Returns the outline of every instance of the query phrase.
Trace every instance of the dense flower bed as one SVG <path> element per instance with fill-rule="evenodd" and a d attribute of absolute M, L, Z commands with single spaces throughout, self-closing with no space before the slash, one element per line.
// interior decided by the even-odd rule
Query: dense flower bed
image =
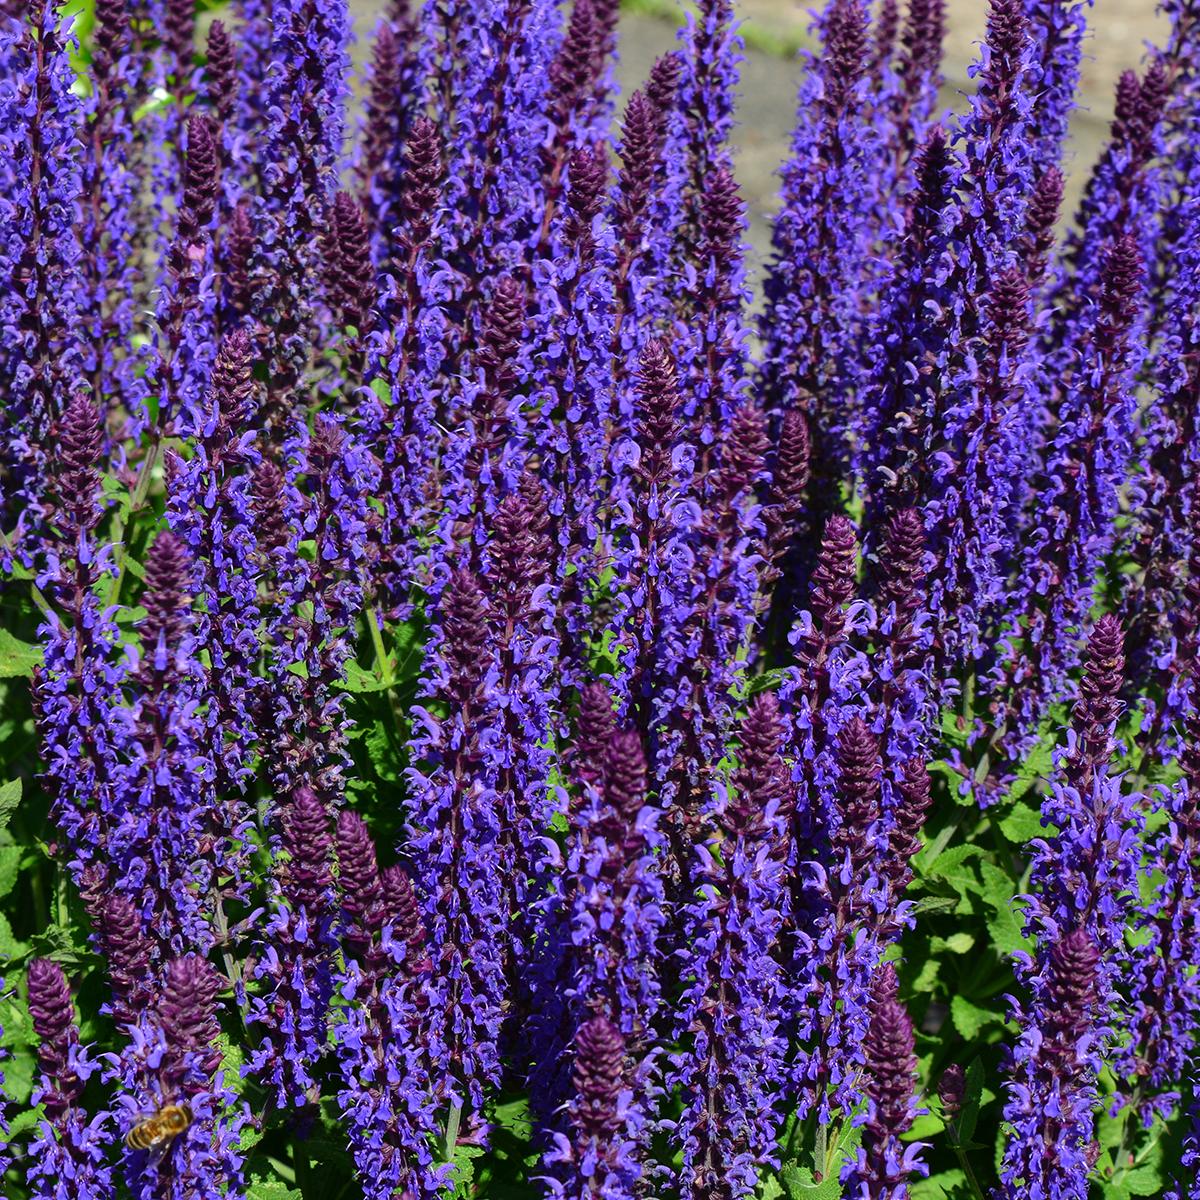
<path fill-rule="evenodd" d="M 1171 38 L 1120 81 L 1111 136 L 1073 219 L 1062 219 L 1066 141 L 1090 6 L 1087 0 L 995 0 L 961 112 L 939 112 L 942 0 L 828 0 L 805 58 L 765 293 L 756 304 L 745 275 L 745 217 L 730 150 L 741 47 L 729 0 L 699 0 L 677 43 L 628 99 L 614 95 L 617 0 L 394 0 L 373 35 L 365 77 L 351 76 L 346 6 L 333 0 L 239 0 L 197 44 L 193 0 L 100 1 L 80 23 L 37 0 L 0 17 L 0 732 L 10 781 L 0 788 L 0 1127 L 5 1196 L 195 1200 L 538 1196 L 591 1200 L 1200 1198 L 1200 508 L 1200 3 L 1164 0 Z"/>

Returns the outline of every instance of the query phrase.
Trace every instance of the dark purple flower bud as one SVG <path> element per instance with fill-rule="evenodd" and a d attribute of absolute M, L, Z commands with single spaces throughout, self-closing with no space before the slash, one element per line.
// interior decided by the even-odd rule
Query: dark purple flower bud
<path fill-rule="evenodd" d="M 630 828 L 646 802 L 646 758 L 640 735 L 635 729 L 615 731 L 608 742 L 604 760 L 604 797 L 608 805 Z"/>
<path fill-rule="evenodd" d="M 259 545 L 266 551 L 279 550 L 287 544 L 288 532 L 284 517 L 284 477 L 280 468 L 271 459 L 263 459 L 255 470 L 252 483 L 251 499 Z"/>
<path fill-rule="evenodd" d="M 603 32 L 597 25 L 592 0 L 578 0 L 573 7 L 568 27 L 557 54 L 549 69 L 549 95 L 548 102 L 550 119 L 560 131 L 565 128 L 573 111 L 580 105 L 589 93 L 600 56 Z"/>
<path fill-rule="evenodd" d="M 237 64 L 233 42 L 222 20 L 214 20 L 210 27 L 207 46 L 205 74 L 206 80 L 206 97 L 210 110 L 222 125 L 227 125 L 232 114 L 237 92 Z"/>
<path fill-rule="evenodd" d="M 582 242 L 589 238 L 593 222 L 600 211 L 606 198 L 605 192 L 608 169 L 607 153 L 602 145 L 577 149 L 571 157 L 568 170 L 567 204 L 571 215 L 570 231 L 573 241 Z"/>
<path fill-rule="evenodd" d="M 660 135 L 661 114 L 642 90 L 632 95 L 626 108 L 621 131 L 620 150 L 621 164 L 617 180 L 618 195 L 616 217 L 622 240 L 633 243 L 638 233 L 662 155 L 662 139 Z"/>
<path fill-rule="evenodd" d="M 193 59 L 193 46 L 195 31 L 195 0 L 165 0 L 165 26 L 163 30 L 163 41 L 169 55 L 169 63 L 178 89 L 185 87 L 191 74 Z"/>
<path fill-rule="evenodd" d="M 869 66 L 869 17 L 864 0 L 836 0 L 826 15 L 823 33 L 825 56 L 826 102 L 831 109 L 840 109 Z"/>
<path fill-rule="evenodd" d="M 115 66 L 129 43 L 131 31 L 129 7 L 121 0 L 96 0 L 92 36 L 92 74 L 98 85 L 107 84 Z"/>
<path fill-rule="evenodd" d="M 647 489 L 655 486 L 662 487 L 670 475 L 673 451 L 680 432 L 679 411 L 681 400 L 675 362 L 667 344 L 659 339 L 646 344 L 639 358 L 637 403 L 638 441 L 641 451 L 637 472 Z"/>
<path fill-rule="evenodd" d="M 906 92 L 914 93 L 926 79 L 935 74 L 940 66 L 945 29 L 945 12 L 946 0 L 911 0 L 908 16 L 902 36 L 903 54 L 903 72 Z"/>
<path fill-rule="evenodd" d="M 101 515 L 99 500 L 100 471 L 98 466 L 102 447 L 101 415 L 89 396 L 81 391 L 73 396 L 57 427 L 57 452 L 53 467 L 53 490 L 57 511 L 56 523 L 65 536 L 74 541 L 81 533 L 92 531 L 98 523 Z"/>
<path fill-rule="evenodd" d="M 1121 693 L 1124 682 L 1124 632 L 1117 617 L 1109 613 L 1098 620 L 1089 638 L 1084 674 L 1072 716 L 1075 745 L 1068 758 L 1068 770 L 1074 783 L 1085 791 L 1092 776 L 1103 771 L 1113 754 L 1115 725 L 1121 709 Z"/>
<path fill-rule="evenodd" d="M 28 967 L 28 1001 L 30 1018 L 39 1039 L 38 1054 L 39 1068 L 51 1083 L 45 1101 L 49 1114 L 56 1115 L 76 1101 L 82 1092 L 82 1083 L 75 1074 L 72 1066 L 73 1052 L 79 1041 L 70 989 L 61 967 L 48 959 L 34 959 Z"/>
<path fill-rule="evenodd" d="M 909 507 L 901 510 L 889 518 L 886 526 L 877 569 L 879 582 L 879 604 L 883 607 L 894 606 L 896 626 L 907 626 L 921 606 L 924 591 L 926 535 L 920 513 L 917 509 Z"/>
<path fill-rule="evenodd" d="M 178 239 L 185 255 L 189 248 L 203 243 L 204 233 L 212 220 L 217 195 L 219 175 L 219 155 L 212 122 L 205 116 L 192 116 L 187 122 L 187 145 L 184 172 L 182 197 L 178 217 Z"/>
<path fill-rule="evenodd" d="M 887 66 L 892 58 L 899 29 L 899 9 L 898 0 L 882 0 L 872 35 L 872 72 L 878 76 Z"/>
<path fill-rule="evenodd" d="M 492 292 L 485 316 L 478 359 L 491 380 L 512 380 L 513 363 L 526 327 L 528 301 L 524 287 L 518 279 L 512 276 L 501 277 Z"/>
<path fill-rule="evenodd" d="M 327 905 L 332 881 L 331 857 L 333 845 L 329 816 L 325 806 L 310 787 L 299 787 L 284 811 L 282 823 L 282 845 L 289 858 L 284 872 L 283 891 L 290 908 L 296 913 L 303 908 L 311 919 Z"/>
<path fill-rule="evenodd" d="M 111 893 L 101 902 L 97 922 L 101 945 L 113 994 L 112 1015 L 119 1024 L 135 1025 L 139 1014 L 144 1008 L 150 993 L 152 944 L 145 935 L 141 916 L 131 900 L 120 893 Z"/>
<path fill-rule="evenodd" d="M 986 43 L 990 53 L 988 72 L 992 79 L 1011 79 L 1015 77 L 1028 42 L 1029 26 L 1022 0 L 992 0 L 987 20 L 987 34 Z"/>
<path fill-rule="evenodd" d="M 1049 969 L 1042 1023 L 1043 1053 L 1053 1068 L 1066 1071 L 1075 1058 L 1077 1044 L 1090 1028 L 1098 1001 L 1098 974 L 1101 952 L 1085 930 L 1076 928 L 1070 931 L 1056 941 L 1050 954 Z"/>
<path fill-rule="evenodd" d="M 913 758 L 902 764 L 895 786 L 896 798 L 892 813 L 892 823 L 888 836 L 888 858 L 887 871 L 897 895 L 905 889 L 912 877 L 911 860 L 922 848 L 920 833 L 932 802 L 931 791 L 931 779 L 925 761 Z"/>
<path fill-rule="evenodd" d="M 951 1063 L 943 1072 L 939 1083 L 938 1094 L 941 1102 L 943 1114 L 948 1121 L 954 1122 L 960 1113 L 965 1096 L 966 1076 L 963 1068 L 958 1063 Z"/>
<path fill-rule="evenodd" d="M 790 821 L 794 805 L 794 790 L 784 754 L 789 742 L 788 728 L 775 693 L 762 691 L 752 701 L 738 732 L 740 743 L 737 766 L 732 775 L 733 795 L 726 806 L 722 817 L 726 832 L 731 838 L 760 836 L 769 823 L 779 829 Z M 781 848 L 784 841 L 779 837 L 778 843 Z"/>
<path fill-rule="evenodd" d="M 860 716 L 853 716 L 837 735 L 836 754 L 838 770 L 838 792 L 840 803 L 840 824 L 834 835 L 834 850 L 839 866 L 848 860 L 853 879 L 860 879 L 869 866 L 873 855 L 872 830 L 879 818 L 882 767 L 878 740 Z"/>
<path fill-rule="evenodd" d="M 339 886 L 342 907 L 347 917 L 346 943 L 356 957 L 365 958 L 373 933 L 377 927 L 383 894 L 374 845 L 363 817 L 352 810 L 344 809 L 338 815 L 336 835 Z"/>
<path fill-rule="evenodd" d="M 382 880 L 383 906 L 386 921 L 394 925 L 394 936 L 407 946 L 406 964 L 412 970 L 419 964 L 421 951 L 428 938 L 420 905 L 412 879 L 405 868 L 398 863 L 384 869 Z"/>
<path fill-rule="evenodd" d="M 783 417 L 780 426 L 771 481 L 770 502 L 765 508 L 763 516 L 766 533 L 764 557 L 777 568 L 790 547 L 804 508 L 810 473 L 811 445 L 806 416 L 798 409 L 790 409 Z"/>
<path fill-rule="evenodd" d="M 1036 286 L 1044 279 L 1055 241 L 1055 231 L 1061 208 L 1065 181 L 1063 173 L 1056 167 L 1051 166 L 1039 177 L 1028 206 L 1022 256 L 1031 285 Z"/>
<path fill-rule="evenodd" d="M 223 339 L 214 362 L 209 384 L 210 394 L 217 416 L 221 438 L 232 441 L 244 433 L 255 407 L 256 385 L 252 375 L 253 349 L 249 331 L 245 327 L 236 329 Z"/>
<path fill-rule="evenodd" d="M 987 296 L 986 310 L 990 325 L 987 336 L 989 351 L 993 359 L 995 370 L 999 371 L 1001 362 L 1006 362 L 1009 373 L 1028 342 L 1030 317 L 1029 308 L 1030 291 L 1026 270 L 1020 267 L 1014 267 L 1003 272 L 992 285 Z"/>
<path fill-rule="evenodd" d="M 191 1067 L 208 1079 L 217 1071 L 221 1061 L 221 1050 L 217 1043 L 221 1028 L 216 1011 L 221 979 L 212 966 L 199 955 L 190 954 L 173 959 L 168 963 L 158 1013 L 167 1047 L 167 1063 L 163 1071 L 165 1081 L 178 1087 Z"/>
<path fill-rule="evenodd" d="M 365 215 L 360 204 L 347 192 L 339 190 L 328 216 L 323 242 L 324 274 L 329 304 L 343 325 L 353 326 L 361 332 L 376 298 L 375 279 L 370 250 L 370 239 Z"/>
<path fill-rule="evenodd" d="M 737 254 L 745 219 L 745 205 L 741 198 L 736 178 L 728 167 L 721 166 L 708 177 L 700 203 L 700 215 L 702 239 L 701 251 L 704 259 L 714 261 L 719 272 L 727 271 Z"/>
<path fill-rule="evenodd" d="M 488 639 L 490 611 L 488 600 L 476 576 L 466 569 L 455 572 L 447 585 L 442 601 L 442 622 L 445 642 L 444 653 L 449 671 L 446 693 L 450 702 L 467 702 L 475 695 L 485 660 L 485 649 Z"/>
<path fill-rule="evenodd" d="M 914 1152 L 903 1145 L 901 1138 L 911 1128 L 916 1114 L 917 1065 L 913 1024 L 905 1007 L 897 999 L 894 973 L 889 964 L 878 971 L 872 993 L 871 1019 L 862 1049 L 867 1072 L 865 1087 L 868 1103 L 868 1116 L 864 1128 L 863 1144 L 856 1159 L 843 1169 L 842 1181 L 849 1184 L 848 1194 L 875 1197 L 905 1196 L 907 1180 L 917 1167 Z"/>
<path fill-rule="evenodd" d="M 249 311 L 253 295 L 253 277 L 256 237 L 250 202 L 244 197 L 234 208 L 222 241 L 221 258 L 225 276 L 224 280 L 227 303 L 237 312 L 244 314 Z"/>
<path fill-rule="evenodd" d="M 856 562 L 858 546 L 856 530 L 852 522 L 844 516 L 836 515 L 828 519 L 817 562 L 810 583 L 809 611 L 811 615 L 811 628 L 798 644 L 797 660 L 803 675 L 802 686 L 809 690 L 816 685 L 815 675 L 822 670 L 829 650 L 844 639 L 846 627 L 846 606 L 854 593 Z"/>
<path fill-rule="evenodd" d="M 142 665 L 142 674 L 148 679 L 148 672 L 159 673 L 163 668 L 154 661 L 160 646 L 169 653 L 177 649 L 190 620 L 190 600 L 189 583 L 190 565 L 185 545 L 171 531 L 163 531 L 157 535 L 145 561 L 145 588 L 141 603 L 147 613 L 138 630 L 146 651 Z"/>
<path fill-rule="evenodd" d="M 1118 239 L 1107 251 L 1102 267 L 1100 301 L 1102 313 L 1101 327 L 1098 336 L 1098 348 L 1102 353 L 1111 351 L 1112 345 L 1129 330 L 1138 311 L 1144 276 L 1144 265 L 1136 238 L 1130 233 Z"/>
<path fill-rule="evenodd" d="M 535 589 L 546 581 L 551 562 L 549 543 L 524 494 L 515 491 L 503 499 L 492 516 L 492 536 L 488 544 L 490 591 L 494 606 L 511 628 L 530 617 L 530 602 Z"/>
<path fill-rule="evenodd" d="M 424 116 L 415 121 L 407 143 L 403 195 L 404 214 L 410 236 L 414 242 L 421 242 L 427 237 L 441 193 L 445 174 L 440 137 L 435 123 Z"/>
<path fill-rule="evenodd" d="M 591 681 L 581 688 L 574 745 L 574 778 L 584 785 L 598 785 L 603 781 L 606 749 L 617 730 L 617 724 L 612 695 L 607 685 L 599 681 Z"/>
<path fill-rule="evenodd" d="M 619 1094 L 622 1089 L 625 1052 L 624 1041 L 618 1028 L 606 1017 L 597 1015 L 581 1026 L 576 1036 L 573 1077 L 576 1099 L 572 1112 L 572 1122 L 582 1140 L 597 1142 L 602 1147 L 610 1142 L 622 1125 L 617 1106 Z M 580 1159 L 584 1157 L 583 1147 L 579 1147 Z"/>
<path fill-rule="evenodd" d="M 646 97 L 659 117 L 661 136 L 665 130 L 666 118 L 676 105 L 680 83 L 684 69 L 684 59 L 678 51 L 672 51 L 657 58 L 653 64 L 645 86 Z"/>
<path fill-rule="evenodd" d="M 758 482 L 762 475 L 770 445 L 766 418 L 762 410 L 755 402 L 746 401 L 734 412 L 723 438 L 717 479 L 714 485 L 714 498 L 718 504 L 730 505 L 735 498 Z"/>

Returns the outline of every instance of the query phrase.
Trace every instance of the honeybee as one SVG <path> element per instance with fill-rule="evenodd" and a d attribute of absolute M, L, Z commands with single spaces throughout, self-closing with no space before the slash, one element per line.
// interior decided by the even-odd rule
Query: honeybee
<path fill-rule="evenodd" d="M 190 1107 L 185 1104 L 166 1104 L 154 1115 L 136 1124 L 127 1134 L 124 1140 L 127 1147 L 136 1150 L 150 1150 L 163 1149 L 192 1124 L 193 1116 Z"/>

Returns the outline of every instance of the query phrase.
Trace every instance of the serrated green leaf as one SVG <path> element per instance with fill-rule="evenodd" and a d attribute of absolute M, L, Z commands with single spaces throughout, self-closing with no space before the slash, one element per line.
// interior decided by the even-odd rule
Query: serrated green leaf
<path fill-rule="evenodd" d="M 344 679 L 337 684 L 341 689 L 353 694 L 367 694 L 387 691 L 396 686 L 399 681 L 393 678 L 380 680 L 373 670 L 364 668 L 352 660 L 346 663 Z"/>
<path fill-rule="evenodd" d="M 1040 809 L 1025 803 L 1018 803 L 1008 814 L 1000 819 L 998 823 L 1003 833 L 1010 841 L 1022 843 L 1047 834 L 1047 829 L 1042 823 Z"/>
<path fill-rule="evenodd" d="M 955 995 L 951 1001 L 951 1014 L 956 1028 L 966 1041 L 973 1041 L 986 1026 L 1003 1022 L 1003 1015 L 987 1008 L 975 1004 L 961 995 Z"/>
<path fill-rule="evenodd" d="M 8 1135 L 10 1140 L 15 1141 L 27 1132 L 31 1132 L 37 1128 L 44 1116 L 44 1105 L 39 1105 L 34 1108 L 22 1110 L 14 1115 L 8 1122 Z"/>
<path fill-rule="evenodd" d="M 960 844 L 944 850 L 932 863 L 925 866 L 923 873 L 928 877 L 946 877 L 951 872 L 958 870 L 964 862 L 972 858 L 981 856 L 983 852 L 981 847 L 968 844 Z"/>
<path fill-rule="evenodd" d="M 979 865 L 983 884 L 983 900 L 993 910 L 988 922 L 988 930 L 993 944 L 1000 953 L 1008 955 L 1029 948 L 1030 943 L 1024 936 L 1022 927 L 1023 923 L 1014 906 L 1016 888 L 1013 882 L 1006 873 L 991 863 L 984 862 Z"/>
<path fill-rule="evenodd" d="M 43 661 L 43 651 L 39 645 L 27 643 L 17 638 L 7 630 L 0 626 L 0 678 L 29 678 Z"/>
<path fill-rule="evenodd" d="M 466 1200 L 474 1194 L 472 1186 L 475 1176 L 476 1168 L 475 1161 L 484 1154 L 484 1149 L 474 1146 L 465 1146 L 460 1144 L 455 1146 L 453 1153 L 451 1181 L 454 1189 L 453 1195 Z"/>
<path fill-rule="evenodd" d="M 975 935 L 967 932 L 960 932 L 947 937 L 935 937 L 930 940 L 930 951 L 936 954 L 941 951 L 947 950 L 954 954 L 965 954 L 975 945 L 976 939 Z"/>
<path fill-rule="evenodd" d="M 15 937 L 10 922 L 5 914 L 0 913 L 0 961 L 23 959 L 28 952 L 28 943 L 20 941 Z"/>
<path fill-rule="evenodd" d="M 291 1186 L 277 1177 L 254 1176 L 249 1179 L 246 1186 L 246 1193 L 247 1200 L 302 1200 L 302 1193 L 300 1189 Z"/>
<path fill-rule="evenodd" d="M 791 1200 L 838 1200 L 842 1193 L 840 1182 L 836 1175 L 816 1183 L 810 1169 L 801 1166 L 791 1165 L 782 1169 L 778 1177 L 785 1193 Z"/>
<path fill-rule="evenodd" d="M 965 1190 L 966 1178 L 961 1169 L 954 1168 L 922 1180 L 917 1180 L 910 1184 L 909 1193 L 911 1200 L 958 1200 L 959 1195 L 970 1195 Z"/>
<path fill-rule="evenodd" d="M 25 853 L 22 846 L 0 846 L 0 898 L 7 896 L 12 890 L 15 885 L 20 872 L 21 860 Z"/>
<path fill-rule="evenodd" d="M 0 831 L 4 830 L 9 824 L 19 805 L 22 793 L 22 784 L 19 779 L 0 784 Z"/>
<path fill-rule="evenodd" d="M 945 1128 L 945 1123 L 942 1118 L 934 1113 L 929 1112 L 915 1118 L 914 1122 L 908 1132 L 903 1135 L 903 1141 L 926 1140 L 942 1132 Z"/>

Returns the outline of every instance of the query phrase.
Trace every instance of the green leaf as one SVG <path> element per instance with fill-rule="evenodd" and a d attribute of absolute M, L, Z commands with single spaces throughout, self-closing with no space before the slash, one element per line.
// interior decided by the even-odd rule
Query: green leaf
<path fill-rule="evenodd" d="M 940 1116 L 930 1112 L 916 1118 L 908 1132 L 903 1135 L 903 1141 L 925 1140 L 937 1135 L 945 1129 L 945 1123 Z"/>
<path fill-rule="evenodd" d="M 290 1186 L 282 1180 L 276 1177 L 252 1176 L 247 1184 L 246 1193 L 247 1200 L 303 1200 L 302 1190 Z"/>
<path fill-rule="evenodd" d="M 947 950 L 954 954 L 962 955 L 970 951 L 976 941 L 975 935 L 965 932 L 960 932 L 944 938 L 939 936 L 932 937 L 930 944 L 931 953 L 936 953 Z"/>
<path fill-rule="evenodd" d="M 4 830 L 8 825 L 17 809 L 22 795 L 22 784 L 20 780 L 13 780 L 0 785 L 0 831 Z"/>
<path fill-rule="evenodd" d="M 0 846 L 0 898 L 7 896 L 12 890 L 19 875 L 21 860 L 24 854 L 23 846 Z"/>
<path fill-rule="evenodd" d="M 15 938 L 10 922 L 5 914 L 0 913 L 0 962 L 7 960 L 23 959 L 28 952 L 29 947 L 27 943 L 19 941 Z"/>
<path fill-rule="evenodd" d="M 473 1196 L 473 1183 L 476 1171 L 476 1160 L 486 1152 L 480 1147 L 457 1144 L 453 1152 L 451 1181 L 454 1189 L 453 1196 L 466 1200 Z"/>
<path fill-rule="evenodd" d="M 961 1169 L 955 1168 L 939 1173 L 926 1179 L 913 1182 L 909 1187 L 910 1200 L 956 1200 L 960 1196 L 971 1195 L 966 1189 L 966 1177 Z"/>
<path fill-rule="evenodd" d="M 43 663 L 43 652 L 40 646 L 22 641 L 3 628 L 0 628 L 0 678 L 32 677 L 35 669 Z"/>
<path fill-rule="evenodd" d="M 944 877 L 948 878 L 957 873 L 964 863 L 970 858 L 980 856 L 984 853 L 981 847 L 969 844 L 959 844 L 945 850 L 930 864 L 924 868 L 923 874 L 928 877 Z"/>
<path fill-rule="evenodd" d="M 521 1097 L 514 1100 L 494 1106 L 491 1111 L 491 1119 L 494 1124 L 507 1131 L 520 1141 L 528 1141 L 532 1137 L 533 1127 L 528 1097 Z"/>
<path fill-rule="evenodd" d="M 362 667 L 355 661 L 351 660 L 346 663 L 344 679 L 338 685 L 344 690 L 353 694 L 365 694 L 388 691 L 400 681 L 393 679 L 380 680 L 373 671 Z"/>
<path fill-rule="evenodd" d="M 974 1135 L 982 1102 L 984 1077 L 983 1067 L 979 1059 L 975 1057 L 965 1071 L 963 1104 L 956 1125 L 956 1130 L 960 1145 L 970 1145 Z"/>
<path fill-rule="evenodd" d="M 1030 944 L 1023 934 L 1023 923 L 1014 907 L 1015 885 L 1007 874 L 991 863 L 983 862 L 980 867 L 984 886 L 982 895 L 985 901 L 994 911 L 987 923 L 993 945 L 1001 954 L 1011 954 L 1028 949 Z"/>
<path fill-rule="evenodd" d="M 1040 809 L 1025 803 L 1018 803 L 1007 815 L 1000 819 L 999 826 L 1006 837 L 1013 842 L 1023 843 L 1047 834 L 1047 828 L 1042 823 Z"/>
<path fill-rule="evenodd" d="M 16 1113 L 8 1123 L 8 1135 L 10 1140 L 15 1141 L 25 1133 L 36 1129 L 44 1116 L 44 1105 L 39 1105 L 32 1109 L 27 1109 Z"/>
<path fill-rule="evenodd" d="M 783 1168 L 779 1175 L 779 1179 L 789 1200 L 839 1200 L 842 1194 L 840 1182 L 836 1174 L 817 1183 L 811 1171 L 807 1168 L 793 1164 Z"/>
<path fill-rule="evenodd" d="M 955 1026 L 966 1041 L 973 1041 L 984 1028 L 990 1024 L 1003 1023 L 1002 1015 L 973 1003 L 961 995 L 955 995 L 951 1001 L 951 1012 Z"/>

